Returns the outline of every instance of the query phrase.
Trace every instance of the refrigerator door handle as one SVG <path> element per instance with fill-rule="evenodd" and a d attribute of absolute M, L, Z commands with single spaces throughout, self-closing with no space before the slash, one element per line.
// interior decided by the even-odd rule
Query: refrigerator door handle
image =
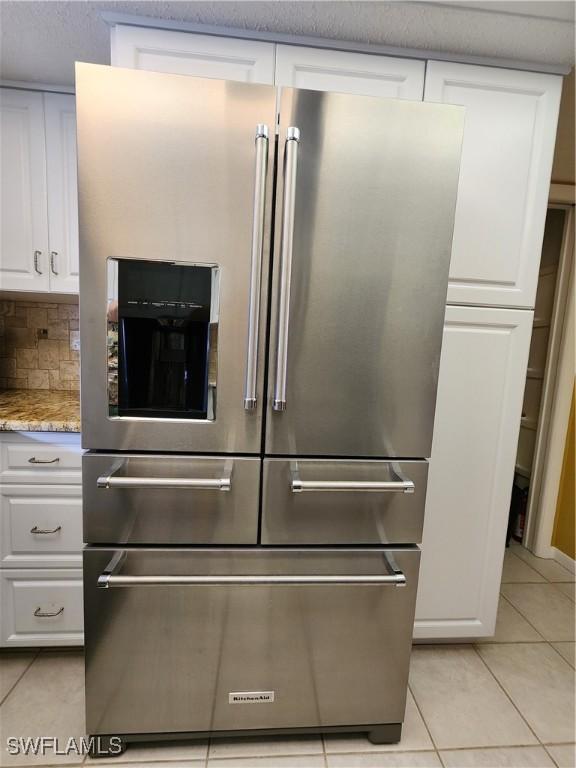
<path fill-rule="evenodd" d="M 415 490 L 415 483 L 401 474 L 398 480 L 390 481 L 360 481 L 348 480 L 344 481 L 332 480 L 301 480 L 297 464 L 293 463 L 291 467 L 291 489 L 293 493 L 308 492 L 373 492 L 380 493 L 387 492 L 412 494 Z M 393 470 L 394 474 L 398 475 L 398 472 Z"/>
<path fill-rule="evenodd" d="M 285 152 L 281 252 L 281 264 L 276 365 L 275 385 L 273 403 L 273 411 L 286 411 L 286 388 L 290 292 L 292 261 L 295 203 L 298 148 L 300 137 L 300 130 L 296 127 L 292 126 L 287 128 Z"/>
<path fill-rule="evenodd" d="M 221 478 L 150 477 L 114 476 L 124 462 L 120 462 L 118 466 L 113 467 L 108 473 L 97 477 L 97 487 L 103 489 L 125 488 L 130 489 L 142 488 L 153 489 L 181 489 L 231 491 L 231 481 L 232 467 L 230 462 L 226 462 L 225 469 Z"/>
<path fill-rule="evenodd" d="M 249 410 L 255 410 L 257 406 L 257 381 L 259 322 L 262 255 L 264 239 L 268 153 L 268 126 L 264 124 L 258 124 L 255 137 L 255 171 L 251 260 L 248 337 L 244 399 L 244 409 Z"/>

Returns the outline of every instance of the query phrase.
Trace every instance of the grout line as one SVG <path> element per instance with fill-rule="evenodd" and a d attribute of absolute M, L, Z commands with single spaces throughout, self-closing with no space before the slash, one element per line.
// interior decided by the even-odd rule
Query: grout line
<path fill-rule="evenodd" d="M 521 616 L 538 635 L 540 637 L 541 637 L 543 642 L 549 642 L 538 630 L 528 618 L 523 614 L 521 610 L 516 606 L 504 595 L 501 597 Z M 523 641 L 526 642 L 533 642 L 531 641 Z"/>
<path fill-rule="evenodd" d="M 548 645 L 560 656 L 565 663 L 567 663 L 570 668 L 574 670 L 575 668 L 560 652 L 556 647 L 555 649 L 554 643 L 561 643 L 565 642 L 570 643 L 575 641 L 547 641 Z"/>
<path fill-rule="evenodd" d="M 32 665 L 36 660 L 40 652 L 38 648 L 34 653 L 33 657 L 24 669 L 10 688 L 0 702 L 0 707 L 5 703 L 9 696 L 13 691 Z"/>
<path fill-rule="evenodd" d="M 408 689 L 414 701 L 415 705 L 424 725 L 434 749 L 439 755 L 439 750 L 434 739 L 418 702 L 414 693 L 411 687 L 410 683 L 408 683 Z M 440 761 L 444 766 L 443 762 L 439 756 Z"/>
<path fill-rule="evenodd" d="M 520 716 L 536 739 L 538 744 L 542 746 L 542 742 L 530 724 L 526 719 L 510 695 L 485 660 L 480 652 L 473 646 L 473 649 L 498 685 Z"/>

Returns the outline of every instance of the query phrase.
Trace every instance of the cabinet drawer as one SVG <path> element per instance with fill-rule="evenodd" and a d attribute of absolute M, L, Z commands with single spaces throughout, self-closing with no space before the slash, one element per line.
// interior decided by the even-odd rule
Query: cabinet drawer
<path fill-rule="evenodd" d="M 1 550 L 1 562 L 3 567 L 56 567 L 79 566 L 81 562 L 82 538 L 82 511 L 81 488 L 74 486 L 15 486 L 3 486 L 0 497 L 0 508 L 2 537 Z"/>
<path fill-rule="evenodd" d="M 428 464 L 425 460 L 395 462 L 385 461 L 303 460 L 267 459 L 264 463 L 264 480 L 262 526 L 262 544 L 401 544 L 416 543 L 421 540 L 427 480 Z"/>
<path fill-rule="evenodd" d="M 2 633 L 0 640 L 2 646 L 39 646 L 80 645 L 83 641 L 83 622 L 82 571 L 77 569 L 59 570 L 54 569 L 38 570 L 9 569 L 0 573 L 3 612 Z"/>
<path fill-rule="evenodd" d="M 82 451 L 79 445 L 65 444 L 44 444 L 31 441 L 13 443 L 7 442 L 1 444 L 2 456 L 0 476 L 3 482 L 50 483 L 81 483 L 81 459 Z"/>

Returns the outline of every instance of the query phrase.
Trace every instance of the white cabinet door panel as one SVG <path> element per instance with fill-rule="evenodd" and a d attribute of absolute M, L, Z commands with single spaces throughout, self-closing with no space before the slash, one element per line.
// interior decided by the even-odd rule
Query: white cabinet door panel
<path fill-rule="evenodd" d="M 44 117 L 43 94 L 34 92 L 0 89 L 1 124 L 0 129 L 1 234 L 0 261 L 0 289 L 46 291 L 49 287 L 46 165 L 44 131 Z"/>
<path fill-rule="evenodd" d="M 421 639 L 489 636 L 494 631 L 519 428 L 533 313 L 527 310 L 448 306 L 446 315 L 432 453 L 430 463 L 415 630 L 415 637 Z"/>
<path fill-rule="evenodd" d="M 46 93 L 45 98 L 46 140 L 48 191 L 48 208 L 50 259 L 50 291 L 61 293 L 79 293 L 79 259 L 77 177 L 75 100 L 74 95 L 50 94 Z"/>
<path fill-rule="evenodd" d="M 11 485 L 0 488 L 1 537 L 1 567 L 81 567 L 82 533 L 82 511 L 81 486 L 28 486 Z"/>
<path fill-rule="evenodd" d="M 426 74 L 425 100 L 466 106 L 465 127 L 448 296 L 449 303 L 534 307 L 540 257 L 549 190 L 562 78 L 558 76 L 445 62 L 429 61 Z"/>
<path fill-rule="evenodd" d="M 238 81 L 250 83 L 273 84 L 274 70 L 274 44 L 270 43 L 189 33 L 185 32 L 121 25 L 113 27 L 112 36 L 111 64 L 115 66 Z"/>
<path fill-rule="evenodd" d="M 82 571 L 74 569 L 7 569 L 0 573 L 0 592 L 3 611 L 0 638 L 0 646 L 8 647 L 81 645 L 83 641 L 83 610 Z"/>
<path fill-rule="evenodd" d="M 417 100 L 422 100 L 423 94 L 425 65 L 424 61 L 366 54 L 277 44 L 275 85 L 315 90 L 340 92 L 351 94 Z"/>

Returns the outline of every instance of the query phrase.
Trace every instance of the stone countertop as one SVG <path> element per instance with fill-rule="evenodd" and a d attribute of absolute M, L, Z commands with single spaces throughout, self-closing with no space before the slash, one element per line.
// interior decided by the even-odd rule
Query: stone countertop
<path fill-rule="evenodd" d="M 12 390 L 0 390 L 0 431 L 61 432 L 80 432 L 80 405 L 78 393 L 42 390 L 32 390 L 14 389 Z"/>

